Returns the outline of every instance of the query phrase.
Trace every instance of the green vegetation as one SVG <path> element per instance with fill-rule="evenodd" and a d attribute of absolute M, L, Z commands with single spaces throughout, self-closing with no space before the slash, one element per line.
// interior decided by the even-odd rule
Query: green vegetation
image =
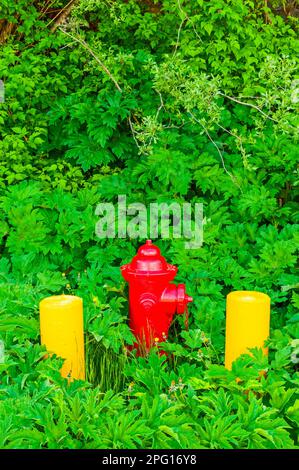
<path fill-rule="evenodd" d="M 0 448 L 298 448 L 299 401 L 298 397 L 299 313 L 298 279 L 295 268 L 298 239 L 298 212 L 295 201 L 298 192 L 297 165 L 299 81 L 298 70 L 298 21 L 286 2 L 273 3 L 245 0 L 186 1 L 77 0 L 64 10 L 67 0 L 50 2 L 2 0 L 0 15 L 0 77 L 5 85 L 5 102 L 0 104 L 0 336 L 6 351 L 0 366 Z M 117 202 L 117 194 L 126 194 L 128 202 L 204 202 L 204 244 L 200 249 L 186 250 L 182 239 L 155 240 L 170 262 L 179 266 L 178 282 L 185 282 L 194 301 L 190 309 L 189 328 L 186 332 L 182 315 L 175 319 L 168 342 L 162 347 L 169 352 L 167 360 L 154 349 L 146 359 L 128 354 L 124 345 L 133 343 L 127 323 L 127 288 L 120 274 L 119 265 L 129 262 L 142 240 L 119 239 L 99 240 L 95 236 L 96 204 L 105 201 Z M 69 384 L 59 375 L 62 359 L 44 359 L 44 350 L 39 344 L 38 303 L 43 297 L 64 292 L 78 295 L 84 298 L 88 382 L 76 381 Z M 232 289 L 266 291 L 271 297 L 271 338 L 269 342 L 269 362 L 258 350 L 237 360 L 231 372 L 224 368 L 225 297 Z"/>

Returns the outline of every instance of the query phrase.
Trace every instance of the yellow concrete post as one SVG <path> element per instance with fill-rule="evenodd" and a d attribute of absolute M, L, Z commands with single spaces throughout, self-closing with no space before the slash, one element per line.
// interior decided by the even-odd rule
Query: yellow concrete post
<path fill-rule="evenodd" d="M 228 294 L 226 306 L 226 334 L 225 357 L 225 368 L 231 369 L 233 361 L 242 354 L 249 353 L 248 348 L 262 347 L 266 356 L 268 352 L 267 348 L 264 348 L 264 341 L 269 337 L 270 319 L 270 297 L 264 293 L 253 291 L 235 291 Z"/>
<path fill-rule="evenodd" d="M 41 344 L 45 345 L 48 352 L 56 355 L 65 359 L 61 372 L 61 376 L 71 379 L 85 379 L 84 341 L 83 324 L 83 300 L 79 297 L 68 295 L 59 295 L 45 298 L 40 303 L 40 322 Z"/>

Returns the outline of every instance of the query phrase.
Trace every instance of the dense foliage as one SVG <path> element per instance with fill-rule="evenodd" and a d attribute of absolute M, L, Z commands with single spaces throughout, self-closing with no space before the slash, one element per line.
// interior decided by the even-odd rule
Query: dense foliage
<path fill-rule="evenodd" d="M 0 366 L 0 448 L 292 448 L 298 446 L 299 401 L 298 396 L 299 313 L 298 279 L 295 273 L 298 220 L 296 209 L 299 81 L 296 74 L 298 46 L 296 17 L 282 17 L 260 2 L 233 0 L 93 1 L 77 1 L 60 23 L 54 14 L 68 2 L 3 1 L 0 17 L 11 34 L 6 34 L 1 45 L 0 77 L 5 85 L 5 102 L 0 104 L 0 337 L 6 351 Z M 155 240 L 169 261 L 179 266 L 178 281 L 186 282 L 188 291 L 194 298 L 187 332 L 182 317 L 176 318 L 164 349 L 170 352 L 167 360 L 154 349 L 147 358 L 130 356 L 124 346 L 133 342 L 127 323 L 127 289 L 118 267 L 131 259 L 142 240 L 118 239 L 98 240 L 95 234 L 96 204 L 103 201 L 117 202 L 117 195 L 126 193 L 128 202 L 202 202 L 204 206 L 204 244 L 200 249 L 186 250 L 182 239 Z M 61 358 L 44 359 L 44 350 L 39 344 L 38 303 L 44 296 L 65 292 L 84 297 L 88 382 L 76 381 L 69 384 L 60 375 Z M 231 372 L 224 368 L 225 297 L 232 289 L 266 291 L 271 297 L 271 333 L 268 362 L 259 350 L 236 361 Z"/>

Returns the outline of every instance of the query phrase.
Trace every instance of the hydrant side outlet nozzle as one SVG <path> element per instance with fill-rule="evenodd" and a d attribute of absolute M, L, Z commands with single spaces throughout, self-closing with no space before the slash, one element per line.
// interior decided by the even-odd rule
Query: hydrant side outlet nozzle
<path fill-rule="evenodd" d="M 169 326 L 175 313 L 181 314 L 185 312 L 188 303 L 193 301 L 192 297 L 188 296 L 186 293 L 184 284 L 175 285 L 171 283 L 177 272 L 177 267 L 167 263 L 157 246 L 153 245 L 151 240 L 147 240 L 145 244 L 139 247 L 137 254 L 133 258 L 131 263 L 121 266 L 121 272 L 123 277 L 129 284 L 129 295 L 130 327 L 136 337 L 138 343 L 144 343 L 147 349 L 158 341 L 162 341 L 167 338 Z"/>

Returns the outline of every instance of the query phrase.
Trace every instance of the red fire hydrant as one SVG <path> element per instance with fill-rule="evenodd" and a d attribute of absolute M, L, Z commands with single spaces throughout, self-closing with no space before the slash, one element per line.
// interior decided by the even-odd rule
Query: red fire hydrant
<path fill-rule="evenodd" d="M 188 296 L 186 293 L 184 284 L 177 285 L 170 283 L 176 275 L 178 268 L 166 262 L 165 258 L 161 256 L 159 248 L 152 244 L 152 240 L 147 240 L 145 244 L 140 247 L 136 256 L 134 256 L 131 263 L 121 266 L 121 273 L 125 280 L 129 282 L 130 328 L 136 337 L 139 348 L 144 347 L 148 350 L 154 343 L 162 341 L 167 338 L 169 328 L 173 317 L 175 313 L 182 314 L 186 311 L 187 304 L 193 301 L 192 297 Z"/>

